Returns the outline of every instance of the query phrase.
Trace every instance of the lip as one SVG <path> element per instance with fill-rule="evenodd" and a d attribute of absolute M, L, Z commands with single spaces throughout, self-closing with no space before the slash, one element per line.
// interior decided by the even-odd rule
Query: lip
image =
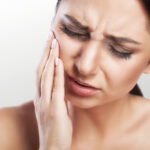
<path fill-rule="evenodd" d="M 90 88 L 96 89 L 99 90 L 99 88 L 89 85 L 91 84 L 85 83 L 69 75 L 68 76 L 69 78 L 75 81 L 76 81 L 81 84 Z"/>
<path fill-rule="evenodd" d="M 93 95 L 101 90 L 101 89 L 96 88 L 86 83 L 81 82 L 78 80 L 68 75 L 67 78 L 67 83 L 69 87 L 69 89 L 75 93 L 76 94 L 82 96 L 89 96 Z M 80 85 L 79 83 L 81 83 L 85 85 L 85 86 Z"/>

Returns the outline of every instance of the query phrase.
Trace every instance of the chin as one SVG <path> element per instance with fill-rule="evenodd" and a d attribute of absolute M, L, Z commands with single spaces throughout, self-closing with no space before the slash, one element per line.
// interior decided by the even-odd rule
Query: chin
<path fill-rule="evenodd" d="M 87 97 L 80 97 L 80 98 L 76 95 L 66 94 L 65 98 L 69 101 L 70 101 L 73 106 L 76 107 L 83 109 L 91 109 L 96 107 L 100 107 L 104 105 L 105 103 L 106 105 L 106 100 L 104 103 L 104 101 L 97 98 Z"/>
<path fill-rule="evenodd" d="M 92 108 L 96 106 L 91 104 L 79 102 L 69 99 L 69 100 L 73 106 L 81 109 L 91 109 Z"/>

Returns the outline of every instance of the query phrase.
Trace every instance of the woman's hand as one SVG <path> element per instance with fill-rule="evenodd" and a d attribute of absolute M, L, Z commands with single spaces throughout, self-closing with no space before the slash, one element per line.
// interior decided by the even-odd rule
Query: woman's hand
<path fill-rule="evenodd" d="M 59 56 L 59 46 L 57 41 L 52 39 L 54 39 L 54 35 L 52 32 L 49 40 L 37 69 L 37 92 L 36 96 L 34 100 L 35 112 L 38 126 L 39 136 L 39 150 L 69 150 L 70 146 L 71 146 L 72 136 L 72 122 L 71 117 L 69 113 L 70 111 L 68 107 L 67 102 L 65 99 L 64 78 L 64 70 L 63 63 L 59 58 L 56 66 L 55 61 Z"/>

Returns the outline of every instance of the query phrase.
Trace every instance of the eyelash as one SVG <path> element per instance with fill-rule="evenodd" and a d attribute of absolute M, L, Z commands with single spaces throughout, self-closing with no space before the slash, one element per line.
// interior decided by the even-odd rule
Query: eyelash
<path fill-rule="evenodd" d="M 118 57 L 118 58 L 125 59 L 130 59 L 131 57 L 132 52 L 129 53 L 123 52 L 118 51 L 117 49 L 113 47 L 114 46 L 110 44 L 109 43 L 108 48 L 112 54 Z M 71 31 L 64 25 L 63 27 L 59 27 L 61 28 L 59 29 L 68 35 L 75 38 L 79 39 L 83 39 L 83 36 L 85 39 L 85 36 L 87 40 L 87 35 L 82 34 L 73 32 Z"/>
<path fill-rule="evenodd" d="M 71 37 L 73 37 L 79 40 L 79 39 L 84 40 L 90 39 L 89 38 L 89 34 L 82 34 L 70 31 L 65 25 L 62 27 L 60 27 L 61 32 L 62 31 Z"/>
<path fill-rule="evenodd" d="M 121 52 L 119 51 L 111 45 L 108 45 L 108 50 L 109 48 L 110 52 L 113 52 L 111 53 L 120 58 L 126 59 L 130 59 L 131 57 L 132 52 L 129 53 L 125 52 Z"/>

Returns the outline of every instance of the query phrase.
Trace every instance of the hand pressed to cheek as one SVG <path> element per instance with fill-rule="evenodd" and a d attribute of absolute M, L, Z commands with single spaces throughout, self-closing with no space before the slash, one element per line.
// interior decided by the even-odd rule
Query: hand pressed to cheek
<path fill-rule="evenodd" d="M 39 136 L 39 144 L 40 149 L 52 149 L 50 148 L 55 147 L 58 149 L 62 148 L 63 149 L 69 148 L 71 144 L 72 136 L 72 123 L 70 117 L 67 112 L 67 107 L 66 103 L 64 99 L 64 70 L 62 60 L 58 59 L 59 55 L 59 48 L 58 43 L 56 39 L 54 39 L 49 46 L 50 55 L 46 56 L 47 60 L 48 61 L 44 62 L 44 65 L 42 69 L 44 71 L 40 74 L 41 76 L 38 81 L 38 85 L 41 93 L 40 96 L 36 96 L 34 102 L 36 118 L 38 126 Z M 54 62 L 57 57 L 57 63 Z M 67 132 L 70 134 L 65 135 L 66 133 Z M 39 73 L 37 76 L 39 77 Z M 40 82 L 41 79 L 41 84 Z"/>
<path fill-rule="evenodd" d="M 49 105 L 50 101 L 51 95 L 53 83 L 54 69 L 54 62 L 55 58 L 59 56 L 59 52 L 58 50 L 56 40 L 54 39 L 52 43 L 53 43 L 51 46 L 51 51 L 49 57 L 49 58 L 46 64 L 44 71 L 42 75 L 41 86 L 41 98 L 42 96 L 45 101 L 47 105 L 48 103 Z M 54 45 L 55 43 L 56 45 Z M 53 45 L 53 48 L 52 46 Z"/>
<path fill-rule="evenodd" d="M 52 41 L 54 37 L 54 35 L 52 31 L 51 31 L 49 35 L 49 37 L 47 41 L 47 44 L 45 48 L 44 52 L 42 56 L 39 64 L 36 70 L 37 78 L 36 77 L 37 83 L 36 81 L 37 85 L 37 93 L 39 98 L 41 95 L 41 77 L 44 70 L 46 64 L 49 58 L 50 53 L 50 49 Z"/>
<path fill-rule="evenodd" d="M 64 97 L 65 92 L 64 94 L 65 89 L 64 84 L 64 68 L 62 60 L 58 58 L 56 58 L 55 61 L 55 68 L 54 83 L 53 88 L 52 99 L 53 107 L 56 109 L 54 110 L 56 114 L 54 115 L 58 116 L 63 115 L 67 115 L 66 103 L 64 99 L 65 95 Z"/>

